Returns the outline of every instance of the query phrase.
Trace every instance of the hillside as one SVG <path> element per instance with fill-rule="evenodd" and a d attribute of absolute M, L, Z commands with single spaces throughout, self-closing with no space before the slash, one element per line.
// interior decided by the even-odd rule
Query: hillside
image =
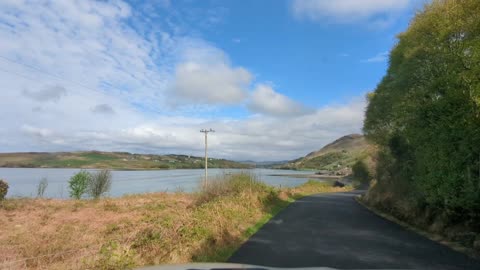
<path fill-rule="evenodd" d="M 372 148 L 366 140 L 364 136 L 359 134 L 349 134 L 351 135 L 344 136 L 325 146 L 319 150 L 310 153 L 304 157 L 292 161 L 277 167 L 284 169 L 295 169 L 304 170 L 309 169 L 323 171 L 330 173 L 341 174 L 348 174 L 350 171 L 352 166 L 357 160 L 365 158 L 371 152 Z"/>
<path fill-rule="evenodd" d="M 27 168 L 105 168 L 130 170 L 149 169 L 179 169 L 204 168 L 204 159 L 200 157 L 181 155 L 161 155 L 139 154 L 134 154 L 123 152 L 109 152 L 89 151 L 87 152 L 69 152 L 47 153 L 30 152 L 28 153 L 0 153 L 0 167 Z M 209 167 L 214 168 L 247 168 L 251 167 L 250 165 L 222 159 L 217 159 L 209 158 Z"/>
<path fill-rule="evenodd" d="M 278 161 L 257 161 L 247 160 L 245 161 L 238 161 L 241 163 L 250 165 L 255 167 L 256 168 L 270 168 L 287 163 L 288 162 L 289 162 L 288 160 Z"/>

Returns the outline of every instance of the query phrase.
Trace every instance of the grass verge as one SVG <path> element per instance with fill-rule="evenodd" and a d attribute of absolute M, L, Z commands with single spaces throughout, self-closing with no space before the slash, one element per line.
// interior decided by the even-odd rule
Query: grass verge
<path fill-rule="evenodd" d="M 208 187 L 195 194 L 179 193 L 157 193 L 127 196 L 119 198 L 94 200 L 8 199 L 2 202 L 0 206 L 0 268 L 17 269 L 127 269 L 137 266 L 172 263 L 203 262 L 224 262 L 247 239 L 257 231 L 270 219 L 296 199 L 313 193 L 346 191 L 351 188 L 335 188 L 328 184 L 315 181 L 310 181 L 296 188 L 276 188 L 267 186 L 248 174 L 239 174 L 224 177 L 210 183 Z"/>

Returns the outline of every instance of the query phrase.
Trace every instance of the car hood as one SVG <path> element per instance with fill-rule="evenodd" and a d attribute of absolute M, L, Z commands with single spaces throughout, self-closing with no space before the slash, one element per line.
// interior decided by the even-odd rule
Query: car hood
<path fill-rule="evenodd" d="M 136 270 L 294 270 L 292 269 L 299 270 L 340 270 L 340 269 L 325 267 L 318 267 L 296 268 L 284 268 L 272 267 L 253 265 L 242 264 L 226 263 L 192 263 L 190 264 L 170 264 L 153 266 L 149 266 L 138 268 Z M 367 269 L 356 269 L 359 270 L 369 270 Z M 383 269 L 375 269 L 377 270 L 381 270 Z M 354 268 L 350 270 L 355 270 Z M 398 268 L 394 270 L 399 270 Z M 389 269 L 384 269 L 385 270 Z"/>

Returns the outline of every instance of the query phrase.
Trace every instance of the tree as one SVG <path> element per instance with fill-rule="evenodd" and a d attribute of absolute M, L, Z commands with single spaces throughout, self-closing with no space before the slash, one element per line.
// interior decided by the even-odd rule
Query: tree
<path fill-rule="evenodd" d="M 368 168 L 364 161 L 363 160 L 359 160 L 352 166 L 352 170 L 353 176 L 355 179 L 356 180 L 363 184 L 368 184 L 372 178 Z"/>
<path fill-rule="evenodd" d="M 37 187 L 37 197 L 42 198 L 44 195 L 45 191 L 48 186 L 48 181 L 46 177 L 42 178 Z"/>
<path fill-rule="evenodd" d="M 81 198 L 87 191 L 88 185 L 92 176 L 91 175 L 90 173 L 84 170 L 82 170 L 73 176 L 72 176 L 69 181 L 70 197 L 76 199 L 81 199 Z"/>
<path fill-rule="evenodd" d="M 110 170 L 104 169 L 93 174 L 91 178 L 90 179 L 88 186 L 88 191 L 91 196 L 92 197 L 96 199 L 97 199 L 110 190 L 112 178 Z"/>
<path fill-rule="evenodd" d="M 382 168 L 388 168 L 389 172 L 377 172 L 378 175 L 387 176 L 383 182 L 378 179 L 378 184 L 388 186 L 393 193 L 399 193 L 399 197 L 415 195 L 417 200 L 434 208 L 464 216 L 475 216 L 480 210 L 480 75 L 480 5 L 480 0 L 434 0 L 417 14 L 406 31 L 399 35 L 397 44 L 390 53 L 390 63 L 387 73 L 373 94 L 369 94 L 369 99 L 364 126 L 364 132 L 368 138 L 380 146 L 383 156 L 389 158 L 382 161 Z M 407 188 L 399 189 L 393 184 Z"/>

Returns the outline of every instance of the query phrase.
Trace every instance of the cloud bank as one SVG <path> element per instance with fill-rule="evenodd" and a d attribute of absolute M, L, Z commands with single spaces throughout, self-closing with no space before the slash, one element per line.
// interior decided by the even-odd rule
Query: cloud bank
<path fill-rule="evenodd" d="M 249 69 L 232 63 L 227 54 L 219 48 L 178 26 L 159 21 L 159 27 L 152 27 L 146 22 L 156 16 L 155 11 L 145 7 L 133 7 L 122 1 L 45 1 L 36 2 L 22 1 L 0 1 L 0 41 L 0 66 L 0 81 L 2 85 L 0 103 L 0 138 L 1 152 L 24 151 L 64 151 L 87 150 L 123 151 L 164 154 L 169 153 L 202 155 L 203 141 L 199 129 L 212 127 L 218 131 L 211 136 L 211 156 L 233 159 L 278 160 L 296 158 L 320 147 L 338 137 L 349 133 L 360 132 L 365 104 L 362 98 L 318 108 L 309 108 L 276 90 L 270 84 L 258 81 Z M 220 108 L 243 108 L 245 116 L 235 118 L 229 114 L 212 116 L 207 112 Z M 186 112 L 182 107 L 206 105 Z M 161 8 L 172 8 L 170 4 Z"/>

